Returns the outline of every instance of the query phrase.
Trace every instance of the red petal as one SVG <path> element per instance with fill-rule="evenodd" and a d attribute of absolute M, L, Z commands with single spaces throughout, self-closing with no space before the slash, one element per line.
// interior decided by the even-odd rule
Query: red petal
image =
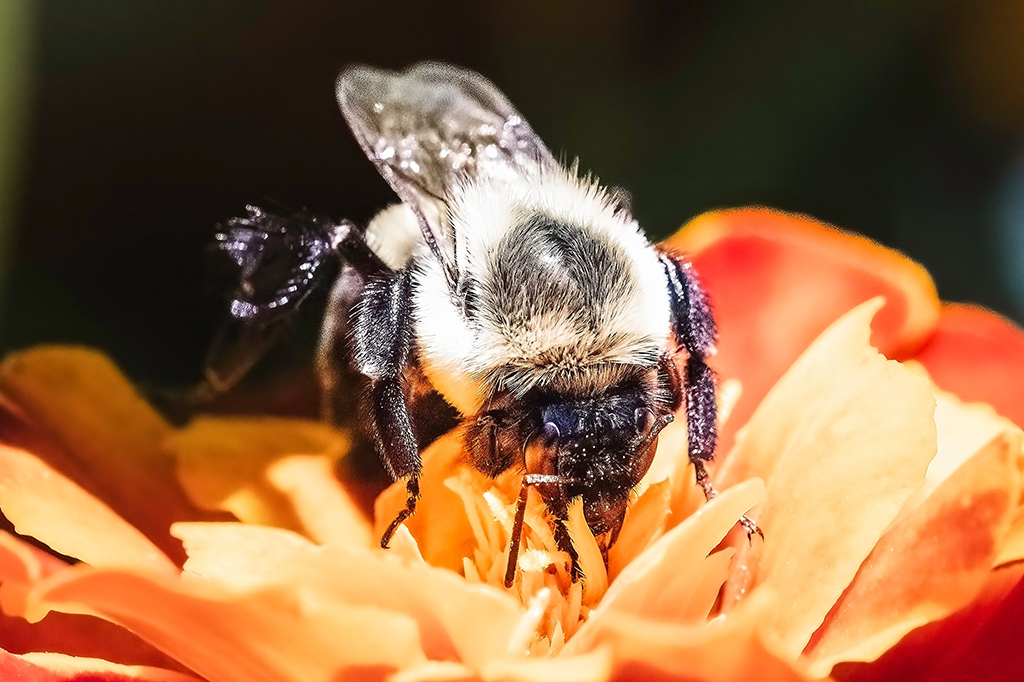
<path fill-rule="evenodd" d="M 986 402 L 994 407 L 999 414 L 1024 427 L 1024 331 L 999 315 L 978 306 L 953 304 L 943 307 L 936 331 L 914 358 L 924 365 L 937 385 L 966 401 Z"/>
<path fill-rule="evenodd" d="M 966 682 L 970 680 L 984 680 L 988 682 L 1014 682 L 1024 679 L 1024 658 L 1020 651 L 1020 625 L 1024 620 L 1024 581 L 1020 580 L 1024 567 L 1019 565 L 995 573 L 985 594 L 968 607 L 942 620 L 934 622 L 913 631 L 874 663 L 840 664 L 833 669 L 832 677 L 841 682 L 900 682 L 911 679 L 926 682 Z"/>
<path fill-rule="evenodd" d="M 933 282 L 920 265 L 867 239 L 847 233 L 807 217 L 761 208 L 750 208 L 707 213 L 690 222 L 662 245 L 688 253 L 709 295 L 719 327 L 718 353 L 711 362 L 723 378 L 739 378 L 744 391 L 721 436 L 720 451 L 727 452 L 736 428 L 746 422 L 767 391 L 804 350 L 831 323 L 857 305 L 881 294 L 888 301 L 873 321 L 872 343 L 888 356 L 902 358 L 916 351 L 930 334 L 939 316 L 939 303 Z"/>

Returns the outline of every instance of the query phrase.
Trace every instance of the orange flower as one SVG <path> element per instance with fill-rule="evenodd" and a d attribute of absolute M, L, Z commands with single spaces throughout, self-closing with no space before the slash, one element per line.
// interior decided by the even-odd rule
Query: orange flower
<path fill-rule="evenodd" d="M 686 457 L 683 419 L 667 428 L 606 565 L 578 507 L 570 509 L 570 527 L 586 580 L 572 583 L 538 498 L 530 497 L 516 584 L 502 587 L 518 479 L 510 474 L 491 480 L 461 464 L 459 434 L 448 434 L 425 452 L 422 506 L 386 551 L 373 548 L 381 526 L 405 500 L 397 485 L 377 498 L 375 528 L 332 473 L 348 447 L 348 436 L 321 424 L 296 420 L 203 418 L 174 431 L 145 403 L 107 360 L 85 349 L 43 348 L 12 356 L 0 368 L 0 508 L 17 533 L 0 532 L 0 677 L 30 680 L 554 680 L 656 679 L 811 680 L 947 679 L 988 665 L 986 679 L 1010 679 L 1020 665 L 1007 638 L 1024 608 L 1024 516 L 1022 512 L 1024 333 L 983 309 L 940 305 L 926 272 L 898 254 L 800 217 L 756 209 L 702 215 L 669 241 L 692 254 L 715 306 L 723 337 L 715 363 L 720 375 L 724 443 L 715 475 L 723 494 L 705 504 Z M 732 531 L 743 513 L 756 517 L 765 541 Z"/>

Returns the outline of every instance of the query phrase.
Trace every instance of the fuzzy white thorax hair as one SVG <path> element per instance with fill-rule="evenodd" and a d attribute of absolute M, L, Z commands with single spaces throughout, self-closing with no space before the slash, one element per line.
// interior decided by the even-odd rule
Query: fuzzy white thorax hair
<path fill-rule="evenodd" d="M 450 227 L 453 233 L 460 291 L 450 292 L 441 266 L 431 257 L 417 258 L 414 310 L 417 348 L 423 369 L 434 386 L 461 412 L 472 415 L 495 390 L 508 390 L 520 395 L 536 386 L 581 392 L 600 392 L 631 367 L 654 367 L 668 344 L 669 304 L 665 276 L 655 251 L 632 218 L 618 208 L 607 192 L 591 179 L 578 177 L 574 169 L 550 168 L 509 180 L 478 180 L 456 189 L 448 199 Z"/>

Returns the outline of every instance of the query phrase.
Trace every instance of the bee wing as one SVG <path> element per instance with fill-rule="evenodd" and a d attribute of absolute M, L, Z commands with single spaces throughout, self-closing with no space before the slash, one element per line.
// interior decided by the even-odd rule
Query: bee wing
<path fill-rule="evenodd" d="M 443 63 L 423 62 L 399 73 L 365 66 L 348 67 L 337 81 L 337 98 L 343 114 L 363 150 L 402 200 L 415 211 L 426 242 L 436 257 L 452 272 L 452 240 L 445 225 L 444 202 L 453 186 L 475 177 L 515 177 L 556 163 L 549 151 L 511 104 L 492 83 L 475 72 Z"/>

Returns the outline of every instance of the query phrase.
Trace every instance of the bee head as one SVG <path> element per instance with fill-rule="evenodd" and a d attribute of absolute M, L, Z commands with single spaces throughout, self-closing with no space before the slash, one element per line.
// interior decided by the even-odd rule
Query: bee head
<path fill-rule="evenodd" d="M 538 488 L 544 497 L 560 497 L 567 500 L 582 496 L 586 521 L 595 536 L 611 531 L 616 533 L 622 522 L 631 493 L 648 469 L 656 448 L 657 434 L 672 417 L 658 419 L 649 404 L 647 394 L 640 385 L 607 391 L 604 395 L 587 398 L 553 400 L 541 405 L 537 414 L 538 434 L 528 447 L 526 461 L 527 473 L 548 476 L 555 482 Z"/>

